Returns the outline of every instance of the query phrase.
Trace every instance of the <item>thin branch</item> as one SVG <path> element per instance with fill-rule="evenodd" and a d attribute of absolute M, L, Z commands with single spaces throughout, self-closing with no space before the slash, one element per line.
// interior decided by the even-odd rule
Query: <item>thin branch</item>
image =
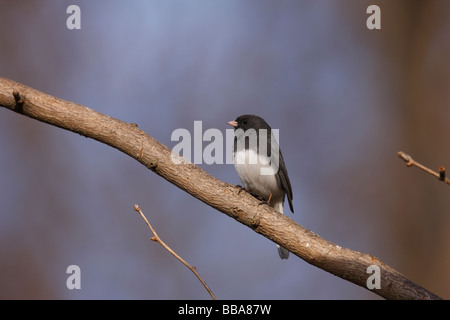
<path fill-rule="evenodd" d="M 215 296 L 204 280 L 201 277 L 194 266 L 192 266 L 189 264 L 175 252 L 159 237 L 141 210 L 139 205 L 135 204 L 134 206 L 134 210 L 138 212 L 144 220 L 150 229 L 154 236 L 150 239 L 156 242 L 163 246 L 163 247 L 173 255 L 189 269 L 192 271 L 202 284 L 214 300 L 216 300 Z"/>
<path fill-rule="evenodd" d="M 234 186 L 219 180 L 192 163 L 173 161 L 172 150 L 138 128 L 136 124 L 127 123 L 100 113 L 86 107 L 51 96 L 13 81 L 0 77 L 0 106 L 31 118 L 80 134 L 111 146 L 132 157 L 163 178 L 196 198 L 248 227 L 257 233 L 285 248 L 305 261 L 315 266 L 360 286 L 386 299 L 442 299 L 435 294 L 415 283 L 374 256 L 339 246 L 319 236 L 288 217 L 277 212 L 269 206 L 260 206 L 258 200 L 245 191 L 239 194 Z M 369 277 L 368 270 L 372 270 L 378 266 L 381 279 L 381 288 L 370 289 L 367 283 Z"/>
<path fill-rule="evenodd" d="M 446 172 L 445 167 L 440 167 L 439 169 L 439 173 L 434 171 L 414 160 L 410 155 L 405 153 L 401 151 L 400 150 L 397 154 L 402 160 L 406 162 L 406 166 L 409 167 L 414 166 L 434 176 L 439 180 L 444 182 L 449 185 L 450 185 L 450 179 L 446 177 Z"/>

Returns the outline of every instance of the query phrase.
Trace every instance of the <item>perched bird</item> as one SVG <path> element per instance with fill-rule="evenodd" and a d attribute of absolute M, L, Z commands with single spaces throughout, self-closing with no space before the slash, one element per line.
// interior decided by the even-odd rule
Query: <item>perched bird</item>
<path fill-rule="evenodd" d="M 263 118 L 255 115 L 246 114 L 240 116 L 235 120 L 226 123 L 233 126 L 235 135 L 234 144 L 233 159 L 235 167 L 240 179 L 248 191 L 262 200 L 266 202 L 278 212 L 283 213 L 284 200 L 286 194 L 290 209 L 294 213 L 292 202 L 292 190 L 286 167 L 278 144 L 272 132 L 271 128 Z M 290 252 L 286 249 L 277 245 L 279 255 L 281 259 L 287 259 Z"/>

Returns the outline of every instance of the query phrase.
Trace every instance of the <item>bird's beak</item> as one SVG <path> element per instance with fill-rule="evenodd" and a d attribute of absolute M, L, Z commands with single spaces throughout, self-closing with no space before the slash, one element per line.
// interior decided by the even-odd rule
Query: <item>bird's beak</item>
<path fill-rule="evenodd" d="M 237 127 L 238 124 L 237 121 L 230 121 L 226 123 L 234 127 Z"/>

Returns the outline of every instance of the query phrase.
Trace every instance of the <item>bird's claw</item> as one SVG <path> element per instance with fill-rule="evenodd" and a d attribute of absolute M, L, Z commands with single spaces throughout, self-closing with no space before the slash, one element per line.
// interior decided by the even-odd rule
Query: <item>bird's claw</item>
<path fill-rule="evenodd" d="M 236 185 L 235 187 L 239 189 L 237 194 L 239 195 L 243 190 L 244 190 L 260 201 L 258 205 L 266 204 L 270 206 L 270 202 L 272 197 L 272 194 L 270 195 L 268 200 L 266 200 L 256 194 L 251 192 L 246 188 L 240 185 Z"/>
<path fill-rule="evenodd" d="M 247 191 L 248 193 L 248 190 L 242 186 L 240 185 L 236 185 L 235 187 L 239 189 L 237 194 L 239 195 L 242 191 L 243 190 Z"/>

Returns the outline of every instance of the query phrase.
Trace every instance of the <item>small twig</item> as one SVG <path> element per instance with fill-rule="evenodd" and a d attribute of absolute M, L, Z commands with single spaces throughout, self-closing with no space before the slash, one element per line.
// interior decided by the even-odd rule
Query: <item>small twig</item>
<path fill-rule="evenodd" d="M 399 150 L 398 155 L 399 157 L 406 162 L 406 166 L 408 167 L 415 166 L 420 169 L 434 176 L 439 179 L 439 180 L 444 182 L 449 185 L 450 185 L 450 180 L 446 176 L 445 168 L 444 167 L 440 167 L 439 169 L 439 173 L 434 171 L 423 165 L 417 162 L 409 155 Z"/>
<path fill-rule="evenodd" d="M 154 236 L 150 239 L 160 244 L 168 251 L 173 255 L 188 268 L 191 270 L 203 285 L 208 292 L 215 301 L 217 299 L 216 298 L 212 291 L 209 288 L 205 282 L 201 277 L 196 270 L 195 266 L 190 265 L 182 258 L 176 253 L 166 244 L 165 244 L 157 234 L 141 210 L 139 206 L 139 205 L 135 204 L 134 206 L 134 210 L 138 212 L 144 220 L 150 229 Z"/>

